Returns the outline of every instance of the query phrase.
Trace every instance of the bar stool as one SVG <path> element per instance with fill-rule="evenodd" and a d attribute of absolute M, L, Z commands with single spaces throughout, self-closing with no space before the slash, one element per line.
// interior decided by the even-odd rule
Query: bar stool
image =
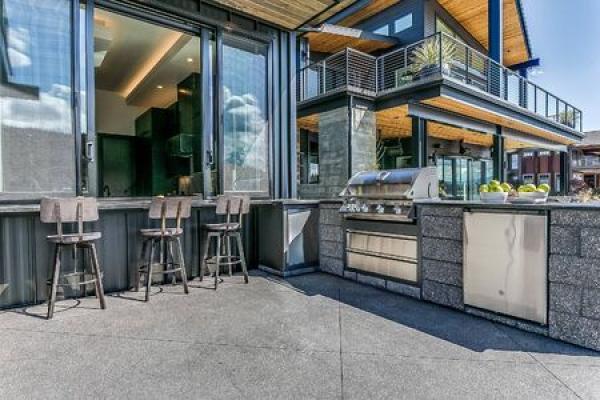
<path fill-rule="evenodd" d="M 54 260 L 52 271 L 52 277 L 48 280 L 49 292 L 47 319 L 52 319 L 54 311 L 58 286 L 72 286 L 72 283 L 59 283 L 60 279 L 80 276 L 78 284 L 85 294 L 86 285 L 95 283 L 95 294 L 99 301 L 101 309 L 106 308 L 100 267 L 94 242 L 102 237 L 101 232 L 84 232 L 82 223 L 95 221 L 99 219 L 96 198 L 89 198 L 79 197 L 75 198 L 60 198 L 54 199 L 46 198 L 41 200 L 40 209 L 40 218 L 43 223 L 56 223 L 58 234 L 46 236 L 47 240 L 55 245 Z M 78 249 L 85 249 L 90 261 L 93 279 L 85 281 L 85 258 L 82 272 L 77 272 L 77 261 L 74 272 L 67 274 L 61 274 L 61 257 L 63 247 L 72 247 L 74 256 L 76 255 Z M 73 223 L 77 221 L 77 233 L 63 233 L 63 223 Z"/>
<path fill-rule="evenodd" d="M 216 215 L 226 215 L 225 223 L 205 224 L 203 227 L 207 234 L 204 246 L 204 253 L 201 262 L 200 282 L 202 281 L 209 264 L 214 266 L 214 288 L 217 289 L 219 281 L 220 266 L 227 265 L 229 269 L 229 275 L 232 276 L 232 268 L 234 265 L 241 264 L 245 283 L 248 284 L 248 275 L 241 235 L 243 216 L 249 213 L 250 204 L 250 200 L 248 196 L 241 196 L 223 195 L 216 198 Z M 212 239 L 216 239 L 216 248 L 215 255 L 209 257 L 209 252 L 212 241 Z M 239 256 L 232 256 L 231 239 L 234 239 Z"/>
<path fill-rule="evenodd" d="M 136 269 L 135 282 L 135 290 L 139 291 L 141 274 L 145 275 L 145 302 L 149 301 L 153 274 L 167 274 L 180 272 L 185 294 L 189 293 L 187 278 L 181 240 L 183 230 L 180 220 L 189 218 L 191 214 L 191 205 L 192 199 L 188 197 L 153 197 L 148 216 L 152 220 L 160 220 L 160 228 L 141 229 L 140 233 L 143 240 L 140 261 L 140 266 Z M 163 265 L 163 270 L 152 271 L 155 264 L 155 248 L 158 244 L 159 248 L 159 265 Z M 176 227 L 167 227 L 167 221 L 175 219 Z M 177 254 L 174 253 L 173 244 L 177 246 Z M 143 262 L 147 256 L 147 263 Z"/>

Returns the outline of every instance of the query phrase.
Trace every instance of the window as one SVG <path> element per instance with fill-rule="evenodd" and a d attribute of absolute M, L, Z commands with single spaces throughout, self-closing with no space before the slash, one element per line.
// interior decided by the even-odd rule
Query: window
<path fill-rule="evenodd" d="M 557 193 L 561 191 L 562 190 L 561 185 L 561 176 L 560 174 L 556 174 L 555 177 L 555 182 L 554 189 Z"/>
<path fill-rule="evenodd" d="M 386 24 L 372 31 L 376 34 L 388 36 L 389 34 L 389 25 Z"/>
<path fill-rule="evenodd" d="M 203 156 L 201 77 L 201 41 L 199 37 L 101 9 L 95 9 L 94 15 L 95 111 L 96 116 L 98 179 L 98 195 L 106 197 L 141 196 L 203 193 Z"/>
<path fill-rule="evenodd" d="M 298 163 L 299 161 L 300 184 L 319 184 L 319 141 L 318 132 L 312 132 L 305 129 L 299 129 L 299 156 Z"/>
<path fill-rule="evenodd" d="M 509 155 L 510 159 L 510 169 L 513 170 L 518 170 L 519 168 L 519 155 L 517 154 L 511 154 Z"/>
<path fill-rule="evenodd" d="M 463 41 L 462 39 L 457 32 L 453 29 L 440 18 L 437 15 L 436 18 L 435 22 L 436 28 L 436 32 L 438 33 L 440 32 L 446 34 L 451 37 L 461 41 Z"/>
<path fill-rule="evenodd" d="M 224 115 L 223 138 L 224 155 L 223 164 L 223 192 L 244 192 L 269 195 L 269 144 L 267 82 L 267 61 L 268 45 L 243 38 L 228 35 L 224 38 L 223 51 L 223 111 Z"/>
<path fill-rule="evenodd" d="M 532 174 L 526 174 L 522 175 L 522 183 L 525 184 L 534 184 L 535 182 L 534 175 Z"/>
<path fill-rule="evenodd" d="M 538 156 L 550 156 L 551 152 L 550 154 L 550 151 L 540 151 L 538 154 Z"/>
<path fill-rule="evenodd" d="M 0 2 L 0 192 L 2 198 L 38 198 L 44 195 L 75 194 L 75 138 L 73 132 L 71 33 L 70 0 L 5 0 Z"/>
<path fill-rule="evenodd" d="M 394 22 L 394 31 L 396 34 L 406 30 L 412 27 L 413 23 L 413 15 L 414 14 L 410 13 L 406 15 L 402 17 L 401 17 Z"/>

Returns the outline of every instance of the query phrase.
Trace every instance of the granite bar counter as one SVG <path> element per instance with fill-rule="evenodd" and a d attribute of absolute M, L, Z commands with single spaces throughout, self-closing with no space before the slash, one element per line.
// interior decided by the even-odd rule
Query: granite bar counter
<path fill-rule="evenodd" d="M 550 202 L 545 204 L 525 205 L 503 204 L 495 205 L 478 202 L 444 201 L 426 201 L 417 203 L 421 238 L 421 245 L 422 296 L 424 300 L 450 307 L 520 328 L 600 351 L 600 203 L 570 203 Z M 483 212 L 513 213 L 535 211 L 547 217 L 547 308 L 547 324 L 539 324 L 465 305 L 463 288 L 464 268 L 464 213 L 472 210 Z"/>
<path fill-rule="evenodd" d="M 380 276 L 358 273 L 347 268 L 346 261 L 346 237 L 344 217 L 338 212 L 342 202 L 329 200 L 320 202 L 319 240 L 320 244 L 320 266 L 322 271 L 383 289 L 444 306 L 521 329 L 540 334 L 600 351 L 600 203 L 568 203 L 550 202 L 546 204 L 524 205 L 505 204 L 493 205 L 467 201 L 443 201 L 437 200 L 416 202 L 419 252 L 419 282 L 415 287 Z M 545 322 L 541 323 L 465 304 L 464 287 L 464 213 L 473 211 L 488 213 L 529 214 L 534 213 L 545 217 L 545 253 L 543 257 L 545 294 Z"/>
<path fill-rule="evenodd" d="M 44 302 L 47 294 L 47 283 L 52 255 L 52 247 L 46 240 L 46 236 L 55 233 L 56 228 L 54 224 L 41 224 L 39 217 L 39 204 L 23 203 L 19 204 L 0 204 L 0 309 Z M 140 229 L 155 226 L 158 222 L 147 219 L 151 198 L 106 198 L 98 200 L 100 219 L 95 223 L 86 225 L 86 229 L 102 232 L 103 237 L 98 243 L 98 254 L 104 274 L 104 285 L 106 292 L 122 291 L 132 287 L 135 268 L 139 261 L 139 253 L 141 248 Z M 254 268 L 265 262 L 258 245 L 260 241 L 259 215 L 269 209 L 285 211 L 299 209 L 314 208 L 318 213 L 318 201 L 286 200 L 252 200 L 250 214 L 245 218 L 242 236 L 249 267 Z M 212 200 L 193 200 L 192 217 L 184 222 L 183 248 L 188 277 L 198 277 L 203 238 L 202 225 L 218 221 Z M 73 268 L 66 264 L 64 268 Z M 313 265 L 316 260 L 310 260 Z"/>

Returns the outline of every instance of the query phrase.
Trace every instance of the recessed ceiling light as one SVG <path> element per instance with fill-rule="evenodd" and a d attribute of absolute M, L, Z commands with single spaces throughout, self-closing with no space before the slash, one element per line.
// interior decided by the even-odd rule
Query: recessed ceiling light
<path fill-rule="evenodd" d="M 192 63 L 193 62 L 193 58 L 189 57 L 188 56 L 187 61 L 188 63 Z"/>
<path fill-rule="evenodd" d="M 162 89 L 165 88 L 161 85 L 157 85 L 156 88 L 158 89 Z"/>

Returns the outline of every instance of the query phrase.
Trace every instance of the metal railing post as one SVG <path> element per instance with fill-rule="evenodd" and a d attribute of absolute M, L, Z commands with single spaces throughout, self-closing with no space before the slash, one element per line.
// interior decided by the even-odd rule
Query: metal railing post
<path fill-rule="evenodd" d="M 323 60 L 323 64 L 322 71 L 323 69 L 322 84 L 322 90 L 321 94 L 324 94 L 326 91 L 326 60 Z"/>

